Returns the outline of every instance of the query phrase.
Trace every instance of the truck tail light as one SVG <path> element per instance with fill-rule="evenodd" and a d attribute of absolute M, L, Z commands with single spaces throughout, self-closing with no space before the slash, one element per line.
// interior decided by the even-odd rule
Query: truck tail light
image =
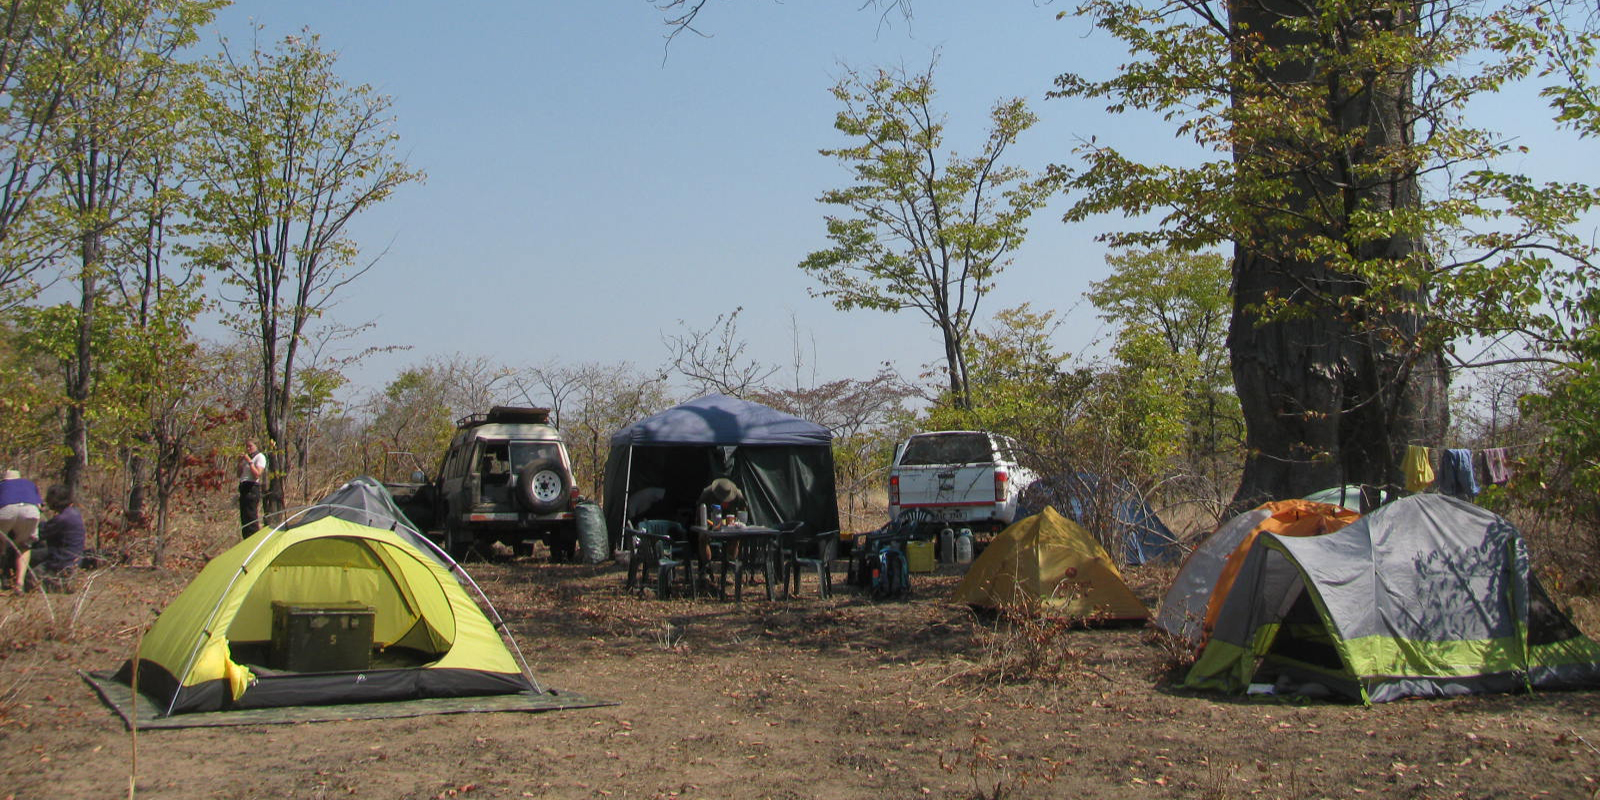
<path fill-rule="evenodd" d="M 569 489 L 569 509 L 575 509 L 580 498 L 580 489 L 575 485 Z"/>
<path fill-rule="evenodd" d="M 1006 501 L 1008 482 L 1008 475 L 1006 471 L 1002 469 L 996 469 L 994 474 L 995 492 L 995 502 L 999 503 Z"/>
<path fill-rule="evenodd" d="M 899 483 L 900 479 L 898 475 L 892 475 L 889 479 L 889 499 L 888 501 L 891 506 L 898 506 L 900 501 L 900 488 Z"/>

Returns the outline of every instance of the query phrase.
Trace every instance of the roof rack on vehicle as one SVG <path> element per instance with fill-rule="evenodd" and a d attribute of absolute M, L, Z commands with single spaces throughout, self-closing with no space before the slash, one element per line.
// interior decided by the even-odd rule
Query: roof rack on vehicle
<path fill-rule="evenodd" d="M 548 424 L 551 410 L 548 408 L 534 407 L 494 406 L 486 413 L 474 413 L 466 415 L 457 420 L 456 426 L 461 429 L 489 423 L 513 423 Z"/>

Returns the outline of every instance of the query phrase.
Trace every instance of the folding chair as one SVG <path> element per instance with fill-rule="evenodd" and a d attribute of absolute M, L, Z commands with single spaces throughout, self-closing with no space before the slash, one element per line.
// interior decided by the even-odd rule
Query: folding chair
<path fill-rule="evenodd" d="M 800 592 L 801 569 L 815 570 L 818 582 L 819 598 L 831 597 L 831 568 L 837 552 L 839 531 L 835 530 L 818 533 L 812 533 L 804 521 L 787 521 L 779 524 L 780 572 L 784 587 L 784 594 L 787 599 Z"/>
<path fill-rule="evenodd" d="M 687 533 L 678 523 L 668 520 L 645 520 L 634 529 L 626 529 L 624 533 L 630 544 L 629 570 L 625 589 L 643 594 L 646 581 L 653 581 L 659 600 L 671 596 L 674 577 L 679 569 L 683 570 L 683 580 L 691 597 L 696 592 L 693 572 L 694 560 L 687 542 L 680 536 L 674 536 L 675 532 Z"/>

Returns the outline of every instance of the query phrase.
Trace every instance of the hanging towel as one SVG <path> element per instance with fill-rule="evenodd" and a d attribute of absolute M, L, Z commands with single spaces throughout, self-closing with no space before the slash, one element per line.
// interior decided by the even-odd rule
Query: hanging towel
<path fill-rule="evenodd" d="M 1505 448 L 1491 448 L 1484 451 L 1486 471 L 1489 482 L 1496 485 L 1508 482 L 1511 476 L 1510 470 L 1508 465 L 1507 452 Z"/>
<path fill-rule="evenodd" d="M 1434 482 L 1435 476 L 1431 461 L 1431 454 L 1428 448 L 1417 445 L 1408 445 L 1402 465 L 1402 471 L 1405 477 L 1407 492 L 1418 492 L 1424 490 Z"/>
<path fill-rule="evenodd" d="M 1467 449 L 1450 449 L 1445 451 L 1440 467 L 1439 476 L 1439 491 L 1457 498 L 1470 501 L 1478 494 L 1479 489 L 1476 483 L 1472 461 L 1472 452 Z"/>

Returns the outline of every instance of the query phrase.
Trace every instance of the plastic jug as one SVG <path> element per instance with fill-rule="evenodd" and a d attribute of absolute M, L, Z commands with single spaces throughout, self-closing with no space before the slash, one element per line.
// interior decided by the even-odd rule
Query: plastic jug
<path fill-rule="evenodd" d="M 963 528 L 957 536 L 955 542 L 955 561 L 960 564 L 970 564 L 974 558 L 974 538 L 970 529 Z"/>
<path fill-rule="evenodd" d="M 953 530 L 949 528 L 943 528 L 939 534 L 939 559 L 941 563 L 950 564 L 955 562 L 955 534 Z"/>

